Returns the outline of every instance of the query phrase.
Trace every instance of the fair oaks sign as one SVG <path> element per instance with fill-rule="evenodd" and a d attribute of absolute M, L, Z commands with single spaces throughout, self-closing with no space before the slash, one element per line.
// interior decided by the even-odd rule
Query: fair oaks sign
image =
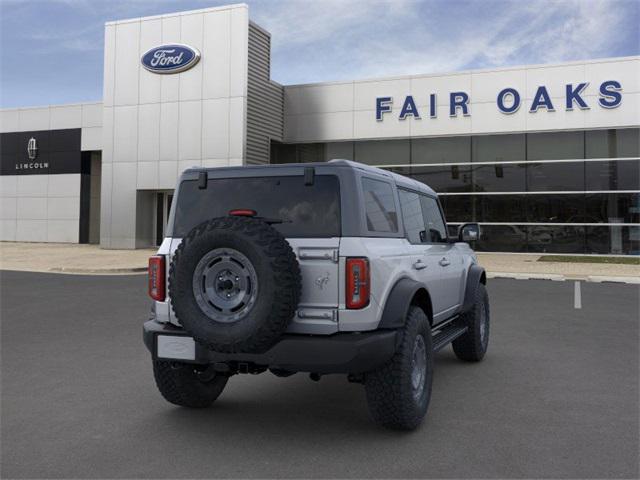
<path fill-rule="evenodd" d="M 564 99 L 562 106 L 555 105 L 549 90 L 546 86 L 538 86 L 534 92 L 531 101 L 525 105 L 529 113 L 535 113 L 540 110 L 553 112 L 558 108 L 564 108 L 567 112 L 578 108 L 582 110 L 587 110 L 591 108 L 585 99 L 585 89 L 589 86 L 588 82 L 574 84 L 566 84 L 562 93 Z M 422 112 L 418 107 L 413 95 L 407 95 L 402 102 L 398 111 L 398 120 L 404 120 L 410 117 L 417 119 L 423 119 L 423 114 L 429 118 L 437 118 L 438 98 L 437 93 L 429 93 L 428 98 L 428 104 L 425 108 L 428 112 Z M 599 107 L 609 109 L 619 107 L 622 101 L 622 84 L 615 80 L 609 80 L 601 83 L 598 87 L 598 96 L 597 103 Z M 520 92 L 516 88 L 508 87 L 498 91 L 496 98 L 496 108 L 502 113 L 507 115 L 517 112 L 525 102 Z M 463 116 L 471 116 L 469 93 L 462 91 L 449 92 L 449 117 L 457 117 L 459 113 Z M 376 121 L 383 121 L 386 114 L 393 114 L 395 108 L 393 97 L 376 97 Z"/>

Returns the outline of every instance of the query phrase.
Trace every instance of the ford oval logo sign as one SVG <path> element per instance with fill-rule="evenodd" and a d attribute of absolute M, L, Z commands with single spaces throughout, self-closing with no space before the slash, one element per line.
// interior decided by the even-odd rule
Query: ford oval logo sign
<path fill-rule="evenodd" d="M 178 73 L 189 69 L 199 62 L 200 56 L 200 52 L 196 49 L 187 45 L 179 44 L 169 44 L 155 47 L 147 51 L 141 58 L 141 62 L 144 68 L 154 73 L 163 74 Z"/>

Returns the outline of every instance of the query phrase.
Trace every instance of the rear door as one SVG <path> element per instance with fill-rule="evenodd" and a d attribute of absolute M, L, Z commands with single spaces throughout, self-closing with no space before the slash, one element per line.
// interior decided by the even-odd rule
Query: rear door
<path fill-rule="evenodd" d="M 464 278 L 464 266 L 462 257 L 453 243 L 449 243 L 446 225 L 438 202 L 433 196 L 421 195 L 422 206 L 429 249 L 429 255 L 435 257 L 440 274 L 440 279 L 438 287 L 438 303 L 442 306 L 437 321 L 445 319 L 457 311 L 461 301 L 461 283 Z"/>

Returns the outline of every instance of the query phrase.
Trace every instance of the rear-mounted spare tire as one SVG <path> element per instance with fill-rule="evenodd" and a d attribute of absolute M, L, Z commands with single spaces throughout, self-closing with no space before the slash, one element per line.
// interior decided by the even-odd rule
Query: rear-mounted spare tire
<path fill-rule="evenodd" d="M 197 342 L 215 351 L 224 352 L 245 352 L 260 353 L 270 348 L 284 332 L 296 311 L 301 293 L 301 279 L 299 266 L 295 254 L 284 237 L 270 225 L 258 219 L 243 217 L 225 217 L 209 220 L 193 228 L 175 251 L 169 274 L 169 291 L 173 310 L 184 329 L 192 335 Z"/>

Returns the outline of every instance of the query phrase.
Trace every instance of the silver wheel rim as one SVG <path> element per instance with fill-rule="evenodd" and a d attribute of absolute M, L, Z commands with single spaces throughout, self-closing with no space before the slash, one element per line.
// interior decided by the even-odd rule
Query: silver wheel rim
<path fill-rule="evenodd" d="M 251 310 L 256 300 L 258 292 L 258 283 L 256 271 L 249 259 L 237 250 L 229 248 L 218 248 L 209 252 L 198 262 L 193 275 L 193 291 L 196 302 L 202 311 L 210 318 L 218 322 L 229 323 L 238 321 L 247 315 Z"/>
<path fill-rule="evenodd" d="M 486 334 L 487 328 L 487 324 L 486 307 L 483 303 L 480 309 L 480 340 L 483 346 L 484 345 L 485 345 Z"/>
<path fill-rule="evenodd" d="M 416 401 L 420 400 L 424 391 L 426 374 L 426 348 L 423 336 L 421 335 L 417 335 L 414 342 L 412 358 L 412 368 L 411 377 L 413 396 Z"/>

